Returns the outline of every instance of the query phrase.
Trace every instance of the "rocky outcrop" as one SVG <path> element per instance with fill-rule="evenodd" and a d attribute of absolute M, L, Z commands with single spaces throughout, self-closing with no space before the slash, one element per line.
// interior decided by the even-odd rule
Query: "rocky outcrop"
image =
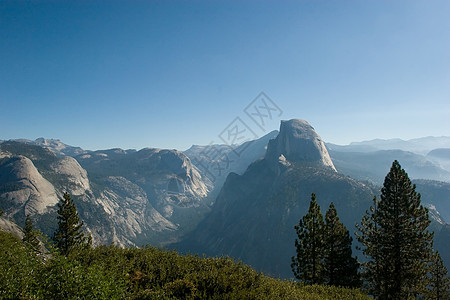
<path fill-rule="evenodd" d="M 3 186 L 0 196 L 3 209 L 13 216 L 19 213 L 24 215 L 28 214 L 32 215 L 45 213 L 51 207 L 55 206 L 59 202 L 55 189 L 51 183 L 41 175 L 31 160 L 24 156 L 21 155 L 17 156 L 12 156 L 3 158 L 0 163 L 0 186 Z"/>
<path fill-rule="evenodd" d="M 326 167 L 336 172 L 336 170 L 326 148 L 324 143 L 320 137 L 315 131 L 313 127 L 306 121 L 298 119 L 294 119 L 281 122 L 280 131 L 277 137 L 269 142 L 265 158 L 268 160 L 276 163 L 281 160 L 285 165 L 285 161 L 301 163 L 306 163 L 318 167 Z"/>
<path fill-rule="evenodd" d="M 65 191 L 69 192 L 72 195 L 78 196 L 84 194 L 88 191 L 90 191 L 90 184 L 86 170 L 84 170 L 74 158 L 66 156 L 61 158 L 57 161 L 50 165 L 51 170 L 56 174 L 58 174 L 58 180 Z"/>
<path fill-rule="evenodd" d="M 112 230 L 112 237 L 110 237 L 113 243 L 120 245 L 136 245 L 139 241 L 152 240 L 147 235 L 152 235 L 156 232 L 160 232 L 168 230 L 173 232 L 178 227 L 166 219 L 149 203 L 146 193 L 138 186 L 125 178 L 116 176 L 111 176 L 104 179 L 105 188 L 96 199 L 96 203 L 98 203 L 106 214 Z"/>
<path fill-rule="evenodd" d="M 76 158 L 87 171 L 97 177 L 104 178 L 111 176 L 120 176 L 138 185 L 147 194 L 149 202 L 166 218 L 170 219 L 177 209 L 195 208 L 202 204 L 202 200 L 207 196 L 210 190 L 210 186 L 203 180 L 197 168 L 193 166 L 189 158 L 181 152 L 173 150 L 146 148 L 139 151 L 130 152 L 119 149 L 103 150 L 77 156 Z"/>
<path fill-rule="evenodd" d="M 144 149 L 137 151 L 114 149 L 81 154 L 77 159 L 67 156 L 58 156 L 49 150 L 33 144 L 8 141 L 0 143 L 0 206 L 5 212 L 6 217 L 14 218 L 17 223 L 23 225 L 27 214 L 32 215 L 37 227 L 51 237 L 56 227 L 57 205 L 64 192 L 68 192 L 74 200 L 80 217 L 84 222 L 84 228 L 92 234 L 94 244 L 108 244 L 113 243 L 123 246 L 148 244 L 161 245 L 177 239 L 184 231 L 186 226 L 194 226 L 195 220 L 209 209 L 202 202 L 209 192 L 209 187 L 202 180 L 198 171 L 184 154 L 175 150 L 151 149 Z"/>
<path fill-rule="evenodd" d="M 21 239 L 22 239 L 24 234 L 22 228 L 20 228 L 17 224 L 6 218 L 0 217 L 0 230 L 10 233 L 16 236 Z"/>

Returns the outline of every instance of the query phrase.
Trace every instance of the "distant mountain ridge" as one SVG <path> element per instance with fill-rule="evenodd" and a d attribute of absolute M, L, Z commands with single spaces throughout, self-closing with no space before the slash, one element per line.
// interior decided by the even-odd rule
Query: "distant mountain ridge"
<path fill-rule="evenodd" d="M 338 151 L 361 152 L 381 150 L 402 150 L 424 155 L 433 150 L 439 148 L 450 148 L 450 136 L 445 136 L 437 137 L 430 136 L 426 137 L 404 140 L 399 138 L 391 139 L 379 139 L 357 142 L 352 142 L 348 145 L 339 145 L 328 143 L 327 146 L 332 149 Z"/>
<path fill-rule="evenodd" d="M 436 163 L 427 157 L 419 154 L 400 150 L 382 150 L 357 152 L 337 151 L 330 147 L 329 153 L 338 171 L 353 178 L 364 181 L 369 181 L 380 186 L 383 183 L 386 172 L 385 167 L 395 160 L 401 161 L 403 167 L 412 179 L 426 179 L 450 182 L 450 171 L 443 169 L 440 164 Z"/>
<path fill-rule="evenodd" d="M 21 139 L 10 140 L 31 145 L 35 145 L 43 147 L 48 149 L 54 153 L 59 156 L 73 156 L 88 152 L 90 152 L 81 148 L 68 145 L 62 142 L 58 139 L 47 139 L 41 137 L 35 140 Z"/>

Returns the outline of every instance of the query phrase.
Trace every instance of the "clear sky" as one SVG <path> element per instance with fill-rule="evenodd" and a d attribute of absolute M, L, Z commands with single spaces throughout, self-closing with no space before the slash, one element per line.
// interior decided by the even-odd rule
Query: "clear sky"
<path fill-rule="evenodd" d="M 184 150 L 193 144 L 207 144 L 220 141 L 219 135 L 238 116 L 258 137 L 273 129 L 278 129 L 280 119 L 300 118 L 309 121 L 325 141 L 340 144 L 377 138 L 409 138 L 450 135 L 450 1 L 320 1 L 206 1 L 0 1 L 0 139 L 26 138 L 33 139 L 40 137 L 61 139 L 65 143 L 88 149 L 161 147 Z M 262 130 L 245 114 L 244 108 L 263 90 L 281 110 Z"/>

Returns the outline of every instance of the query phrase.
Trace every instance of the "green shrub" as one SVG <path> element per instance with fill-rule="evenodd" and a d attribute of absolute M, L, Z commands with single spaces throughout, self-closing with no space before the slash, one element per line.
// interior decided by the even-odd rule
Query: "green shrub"
<path fill-rule="evenodd" d="M 35 277 L 40 271 L 42 267 L 42 263 L 40 260 L 30 248 L 24 245 L 22 241 L 16 237 L 0 230 L 0 299 L 8 299 L 31 298 L 38 284 Z"/>
<path fill-rule="evenodd" d="M 241 263 L 227 257 L 215 258 L 202 258 L 190 255 L 185 256 L 152 247 L 122 249 L 114 246 L 101 246 L 97 248 L 74 251 L 67 258 L 54 253 L 46 256 L 38 256 L 13 235 L 0 232 L 0 299 L 165 299 L 169 300 L 178 299 L 268 299 L 272 300 L 299 299 L 371 299 L 356 290 L 316 285 L 304 286 L 292 281 L 284 281 L 266 276 Z"/>
<path fill-rule="evenodd" d="M 39 278 L 40 286 L 38 297 L 44 299 L 70 299 L 74 298 L 83 299 L 120 299 L 123 295 L 123 285 L 117 280 L 102 270 L 102 268 L 96 265 L 88 266 L 84 266 L 76 260 L 70 259 L 63 256 L 56 256 L 48 262 L 47 262 Z"/>

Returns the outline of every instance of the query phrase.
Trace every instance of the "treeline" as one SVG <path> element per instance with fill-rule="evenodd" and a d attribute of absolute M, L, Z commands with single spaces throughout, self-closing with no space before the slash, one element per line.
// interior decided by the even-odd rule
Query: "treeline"
<path fill-rule="evenodd" d="M 292 257 L 292 270 L 296 278 L 307 284 L 323 284 L 362 288 L 366 292 L 378 299 L 424 299 L 445 300 L 450 299 L 450 280 L 447 276 L 447 271 L 438 252 L 433 250 L 433 233 L 427 230 L 430 223 L 427 209 L 421 205 L 420 194 L 416 192 L 407 174 L 397 161 L 394 161 L 381 190 L 380 201 L 374 196 L 374 205 L 367 210 L 360 223 L 356 225 L 358 230 L 356 234 L 367 260 L 360 265 L 355 257 L 352 257 L 352 239 L 347 229 L 340 221 L 333 203 L 331 203 L 324 220 L 319 206 L 316 201 L 316 195 L 312 194 L 309 210 L 307 214 L 301 218 L 295 229 L 298 237 L 295 241 L 296 256 Z"/>

